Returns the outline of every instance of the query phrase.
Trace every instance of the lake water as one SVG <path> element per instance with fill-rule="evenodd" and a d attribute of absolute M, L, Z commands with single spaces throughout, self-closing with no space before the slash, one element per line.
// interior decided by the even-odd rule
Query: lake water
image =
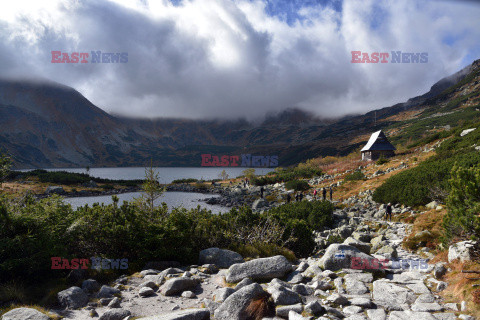
<path fill-rule="evenodd" d="M 191 178 L 208 180 L 219 179 L 219 175 L 224 169 L 231 179 L 242 175 L 242 172 L 248 168 L 242 167 L 187 167 L 183 168 L 177 167 L 156 167 L 155 170 L 159 173 L 160 179 L 160 183 L 169 183 L 177 179 Z M 130 180 L 143 179 L 145 176 L 145 167 L 126 167 L 124 168 L 91 168 L 89 174 L 93 177 L 116 180 L 114 179 Z M 86 168 L 72 168 L 56 169 L 45 169 L 48 171 L 64 171 L 78 173 L 86 173 Z M 263 175 L 274 170 L 274 168 L 254 168 L 257 175 Z M 29 170 L 21 170 L 25 172 Z"/>
<path fill-rule="evenodd" d="M 199 205 L 203 208 L 210 210 L 216 214 L 229 211 L 229 208 L 216 205 L 210 205 L 199 200 L 216 196 L 211 194 L 194 193 L 184 192 L 165 192 L 160 198 L 156 200 L 155 204 L 160 205 L 163 201 L 167 204 L 170 210 L 174 207 L 183 207 L 187 209 L 195 208 Z M 91 206 L 96 203 L 112 204 L 112 196 L 95 196 L 93 197 L 65 198 L 64 202 L 71 204 L 73 208 L 76 208 L 87 204 Z M 123 201 L 130 201 L 141 196 L 141 192 L 134 192 L 132 193 L 118 194 L 119 204 L 123 203 Z"/>
<path fill-rule="evenodd" d="M 219 175 L 224 169 L 231 179 L 242 175 L 242 172 L 248 168 L 242 167 L 173 167 L 155 167 L 155 171 L 159 173 L 160 183 L 170 183 L 174 180 L 178 179 L 191 178 L 206 180 L 219 179 Z M 215 196 L 208 194 L 180 192 L 166 192 L 157 200 L 157 204 L 164 202 L 171 208 L 182 206 L 188 209 L 195 208 L 199 205 L 203 208 L 210 209 L 213 213 L 217 213 L 229 211 L 229 209 L 220 206 L 207 204 L 199 200 Z M 145 167 L 123 167 L 121 168 L 90 168 L 89 174 L 93 177 L 116 180 L 116 179 L 127 180 L 132 180 L 143 179 L 145 176 Z M 91 197 L 66 198 L 65 202 L 69 203 L 75 208 L 86 205 L 87 204 L 91 206 L 95 203 L 103 203 L 108 204 L 112 203 L 111 196 L 95 196 Z M 134 193 L 127 193 L 118 195 L 120 202 L 133 200 L 141 195 L 138 191 Z M 64 171 L 76 173 L 86 173 L 86 168 L 53 168 L 55 169 L 44 169 L 50 171 Z M 254 168 L 257 175 L 263 175 L 274 170 L 274 168 Z M 30 170 L 20 170 L 24 172 Z"/>

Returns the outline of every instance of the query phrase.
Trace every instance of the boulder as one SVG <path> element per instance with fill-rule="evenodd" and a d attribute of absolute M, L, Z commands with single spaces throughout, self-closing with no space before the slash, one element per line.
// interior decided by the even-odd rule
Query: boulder
<path fill-rule="evenodd" d="M 353 305 L 368 309 L 373 307 L 373 305 L 372 301 L 368 298 L 357 297 L 350 300 L 350 304 Z"/>
<path fill-rule="evenodd" d="M 431 232 L 428 230 L 424 230 L 419 232 L 418 232 L 414 235 L 414 239 L 423 239 L 428 238 L 432 236 Z"/>
<path fill-rule="evenodd" d="M 386 320 L 387 318 L 387 316 L 385 310 L 381 309 L 368 309 L 367 312 L 369 319 L 382 320 Z"/>
<path fill-rule="evenodd" d="M 147 286 L 151 286 L 151 283 L 153 283 L 157 286 L 160 286 L 163 282 L 165 279 L 165 275 L 161 274 L 157 275 L 146 275 L 144 278 L 144 282 L 139 286 L 146 286 L 146 284 L 150 284 Z"/>
<path fill-rule="evenodd" d="M 408 320 L 412 319 L 419 320 L 436 320 L 438 319 L 431 314 L 427 312 L 404 311 L 392 311 L 389 315 L 389 320 Z"/>
<path fill-rule="evenodd" d="M 365 253 L 354 247 L 348 245 L 340 244 L 331 244 L 327 249 L 324 255 L 319 261 L 319 266 L 324 269 L 335 271 L 345 268 L 347 269 L 352 267 L 352 258 L 356 258 L 367 259 L 370 261 L 373 257 Z"/>
<path fill-rule="evenodd" d="M 277 285 L 268 288 L 268 291 L 272 296 L 275 305 L 291 305 L 299 303 L 303 302 L 302 301 L 301 297 L 295 292 L 285 287 Z"/>
<path fill-rule="evenodd" d="M 216 309 L 214 316 L 215 320 L 229 320 L 233 319 L 240 320 L 246 320 L 247 316 L 246 309 L 252 300 L 264 293 L 263 288 L 259 284 L 255 283 L 242 288 L 231 295 Z"/>
<path fill-rule="evenodd" d="M 267 280 L 275 278 L 280 278 L 284 276 L 292 270 L 292 264 L 283 256 L 280 255 L 272 257 L 266 258 L 261 258 L 238 264 L 235 264 L 230 267 L 225 281 L 232 283 L 240 281 L 246 278 L 249 278 L 255 280 Z"/>
<path fill-rule="evenodd" d="M 88 280 L 83 281 L 82 285 L 82 289 L 88 293 L 90 293 L 98 291 L 100 288 L 100 286 L 96 280 L 92 279 L 88 279 Z"/>
<path fill-rule="evenodd" d="M 401 310 L 403 306 L 407 306 L 415 301 L 417 297 L 413 292 L 406 288 L 402 287 L 390 282 L 382 280 L 378 280 L 373 282 L 373 298 L 376 304 L 386 307 L 392 310 Z"/>
<path fill-rule="evenodd" d="M 437 279 L 441 279 L 447 272 L 447 268 L 446 268 L 444 263 L 439 263 L 435 264 L 433 272 L 435 278 Z"/>
<path fill-rule="evenodd" d="M 237 284 L 235 287 L 235 290 L 238 291 L 240 289 L 253 283 L 252 279 L 246 278 L 244 279 L 238 283 Z"/>
<path fill-rule="evenodd" d="M 232 288 L 226 287 L 227 288 L 222 288 L 215 291 L 213 295 L 213 300 L 216 302 L 224 302 L 229 296 L 235 292 L 236 291 Z"/>
<path fill-rule="evenodd" d="M 216 248 L 211 248 L 200 251 L 199 258 L 199 265 L 209 264 L 213 264 L 220 268 L 228 268 L 234 264 L 244 262 L 243 257 L 239 254 L 235 252 L 229 250 Z"/>
<path fill-rule="evenodd" d="M 284 318 L 288 318 L 288 315 L 291 310 L 292 310 L 298 313 L 302 313 L 303 309 L 303 305 L 300 303 L 298 304 L 293 305 L 281 306 L 276 308 L 276 315 L 279 317 Z"/>
<path fill-rule="evenodd" d="M 46 315 L 35 309 L 21 307 L 23 308 L 16 308 L 4 314 L 1 318 L 1 320 L 49 320 L 50 318 Z"/>
<path fill-rule="evenodd" d="M 323 315 L 326 311 L 324 307 L 317 301 L 311 301 L 305 305 L 304 309 L 306 312 L 315 316 L 318 316 Z"/>
<path fill-rule="evenodd" d="M 304 317 L 296 312 L 292 310 L 290 310 L 288 314 L 288 320 L 309 320 L 313 318 L 311 317 Z"/>
<path fill-rule="evenodd" d="M 179 294 L 188 289 L 189 289 L 193 288 L 199 284 L 198 280 L 186 277 L 180 277 L 178 278 L 174 278 L 167 281 L 165 283 L 160 289 L 160 291 L 163 295 L 168 296 Z"/>
<path fill-rule="evenodd" d="M 292 291 L 293 291 L 301 295 L 306 296 L 312 295 L 314 293 L 314 289 L 310 288 L 312 287 L 307 287 L 306 285 L 302 284 L 296 284 L 292 287 Z"/>
<path fill-rule="evenodd" d="M 431 209 L 435 209 L 438 205 L 439 207 L 440 203 L 436 201 L 433 201 L 429 203 L 426 206 L 426 208 Z"/>
<path fill-rule="evenodd" d="M 46 188 L 46 194 L 57 194 L 61 195 L 66 193 L 65 192 L 64 189 L 60 186 L 50 186 Z"/>
<path fill-rule="evenodd" d="M 439 305 L 439 304 L 435 302 L 430 303 L 414 302 L 416 303 L 412 304 L 411 309 L 412 311 L 429 312 L 434 312 L 443 311 L 443 307 Z"/>
<path fill-rule="evenodd" d="M 122 320 L 127 317 L 131 315 L 131 312 L 127 310 L 121 309 L 112 309 L 107 311 L 101 316 L 100 316 L 99 320 Z"/>
<path fill-rule="evenodd" d="M 362 242 L 370 242 L 372 237 L 369 233 L 356 231 L 352 233 L 351 237 Z"/>
<path fill-rule="evenodd" d="M 142 318 L 138 318 L 137 320 L 210 320 L 210 311 L 207 309 L 188 309 L 161 315 Z"/>
<path fill-rule="evenodd" d="M 369 292 L 369 290 L 366 285 L 363 282 L 353 279 L 350 278 L 345 280 L 345 282 L 346 292 L 350 295 L 361 295 Z"/>
<path fill-rule="evenodd" d="M 370 244 L 360 241 L 351 237 L 349 237 L 343 242 L 345 245 L 349 245 L 355 247 L 361 251 L 367 254 L 370 254 Z"/>
<path fill-rule="evenodd" d="M 473 248 L 476 243 L 473 241 L 463 241 L 454 244 L 449 247 L 448 254 L 448 261 L 449 263 L 457 259 L 459 259 L 461 263 L 462 262 L 471 260 L 471 252 Z"/>
<path fill-rule="evenodd" d="M 109 304 L 108 302 L 108 308 L 120 308 L 121 306 L 121 300 L 117 297 L 113 298 L 110 302 Z"/>
<path fill-rule="evenodd" d="M 75 286 L 59 292 L 57 295 L 59 301 L 62 306 L 68 308 L 75 309 L 84 307 L 88 301 L 88 297 L 86 293 L 80 288 Z"/>
<path fill-rule="evenodd" d="M 149 287 L 145 286 L 143 287 L 141 287 L 138 294 L 139 294 L 140 297 L 148 297 L 154 295 L 155 293 L 153 289 Z"/>
<path fill-rule="evenodd" d="M 103 285 L 100 290 L 97 294 L 97 298 L 101 299 L 102 298 L 113 298 L 115 294 L 119 294 L 120 292 L 120 290 L 109 286 Z"/>
<path fill-rule="evenodd" d="M 260 199 L 255 200 L 252 205 L 252 210 L 259 210 L 263 208 L 268 207 L 269 203 L 269 202 L 262 198 L 258 198 Z"/>
<path fill-rule="evenodd" d="M 345 305 L 349 304 L 349 303 L 348 299 L 344 296 L 340 294 L 333 294 L 328 297 L 327 296 L 327 301 L 328 301 L 334 304 L 339 305 Z"/>
<path fill-rule="evenodd" d="M 183 291 L 181 295 L 183 298 L 192 299 L 196 297 L 195 293 L 194 293 L 191 291 Z"/>
<path fill-rule="evenodd" d="M 381 255 L 390 260 L 395 259 L 399 256 L 398 255 L 396 248 L 388 245 L 382 247 L 378 250 L 376 252 L 377 255 Z"/>

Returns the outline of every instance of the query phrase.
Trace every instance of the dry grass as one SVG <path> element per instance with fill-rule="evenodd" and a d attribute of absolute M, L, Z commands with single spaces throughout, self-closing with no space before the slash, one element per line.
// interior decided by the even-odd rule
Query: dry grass
<path fill-rule="evenodd" d="M 382 122 L 393 121 L 404 121 L 416 118 L 420 114 L 425 110 L 423 109 L 420 109 L 416 110 L 411 110 L 403 112 L 397 114 L 381 120 Z"/>
<path fill-rule="evenodd" d="M 435 210 L 431 210 L 422 214 L 416 215 L 413 221 L 412 231 L 409 236 L 406 237 L 403 242 L 403 246 L 407 249 L 411 250 L 415 250 L 420 247 L 420 243 L 423 243 L 423 247 L 424 246 L 431 249 L 438 249 L 440 242 L 439 238 L 440 238 L 443 232 L 442 224 L 443 218 L 447 211 L 443 210 L 439 211 Z M 429 235 L 425 235 L 421 237 L 414 237 L 419 232 L 423 231 L 427 229 L 430 233 Z M 403 221 L 407 222 L 405 218 Z"/>
<path fill-rule="evenodd" d="M 477 318 L 480 318 L 480 305 L 475 301 L 479 296 L 479 290 L 472 286 L 474 284 L 480 284 L 480 280 L 470 280 L 467 278 L 475 278 L 479 275 L 476 275 L 461 273 L 462 270 L 471 270 L 480 271 L 480 264 L 471 261 L 462 263 L 463 262 L 456 261 L 448 264 L 448 267 L 453 270 L 445 275 L 444 280 L 449 283 L 448 287 L 443 291 L 439 293 L 447 302 L 458 302 L 463 300 L 467 302 L 467 309 L 469 313 Z"/>

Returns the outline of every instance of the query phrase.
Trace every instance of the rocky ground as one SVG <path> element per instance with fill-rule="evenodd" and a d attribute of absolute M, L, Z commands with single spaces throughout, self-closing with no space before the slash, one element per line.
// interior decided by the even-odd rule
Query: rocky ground
<path fill-rule="evenodd" d="M 244 261 L 240 255 L 231 251 L 213 248 L 202 251 L 197 265 L 162 270 L 148 269 L 136 274 L 119 278 L 109 286 L 101 286 L 93 279 L 85 280 L 81 287 L 72 287 L 57 294 L 64 309 L 50 311 L 69 319 L 87 319 L 120 320 L 133 318 L 154 320 L 253 319 L 341 319 L 357 320 L 365 319 L 380 320 L 421 319 L 432 320 L 475 319 L 467 314 L 465 302 L 447 303 L 437 294 L 449 285 L 441 280 L 447 270 L 443 264 L 429 265 L 427 259 L 403 250 L 400 243 L 410 231 L 410 226 L 399 222 L 386 222 L 381 220 L 382 208 L 371 200 L 371 193 L 367 191 L 344 201 L 346 207 L 334 213 L 335 227 L 315 234 L 320 254 L 299 261 L 294 265 L 282 256 Z M 48 319 L 32 309 L 18 308 L 4 315 L 1 320 L 24 319 Z M 464 258 L 464 250 L 453 250 L 449 258 Z M 401 213 L 412 209 L 396 207 L 393 212 Z M 346 239 L 341 243 L 333 243 L 335 239 Z"/>

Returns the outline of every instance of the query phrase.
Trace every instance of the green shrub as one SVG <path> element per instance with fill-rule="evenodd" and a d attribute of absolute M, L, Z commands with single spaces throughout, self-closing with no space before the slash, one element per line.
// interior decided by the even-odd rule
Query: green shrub
<path fill-rule="evenodd" d="M 210 187 L 205 183 L 203 182 L 199 182 L 195 183 L 195 188 L 202 190 L 206 190 Z"/>
<path fill-rule="evenodd" d="M 314 230 L 321 230 L 325 227 L 330 226 L 333 222 L 333 212 L 334 208 L 333 204 L 328 201 L 302 201 L 282 205 L 282 206 L 269 210 L 267 214 L 272 216 L 276 220 L 280 222 L 286 229 L 282 240 L 287 241 L 289 236 L 292 235 L 294 239 L 289 243 L 285 246 L 290 249 L 297 255 L 303 257 L 307 256 L 312 253 L 315 247 L 315 243 L 313 233 Z"/>
<path fill-rule="evenodd" d="M 365 180 L 366 178 L 364 174 L 361 170 L 357 170 L 352 173 L 346 176 L 345 176 L 344 180 L 347 181 L 352 181 Z"/>
<path fill-rule="evenodd" d="M 286 182 L 297 179 L 306 179 L 311 178 L 314 176 L 319 176 L 324 173 L 319 169 L 314 168 L 310 167 L 296 167 L 294 168 L 278 168 L 273 172 L 271 172 L 265 176 L 261 177 L 256 177 L 251 180 L 254 185 L 260 186 L 268 184 L 273 184 L 281 182 Z"/>
<path fill-rule="evenodd" d="M 66 205 L 57 197 L 52 197 L 38 202 L 28 201 L 24 203 L 12 202 L 5 198 L 0 199 L 0 281 L 10 280 L 16 278 L 26 278 L 32 281 L 52 276 L 51 263 L 51 257 L 67 255 L 66 231 L 72 218 L 70 205 Z"/>
<path fill-rule="evenodd" d="M 305 191 L 309 189 L 310 187 L 307 181 L 301 180 L 292 180 L 285 183 L 285 188 L 290 190 L 301 191 Z"/>
<path fill-rule="evenodd" d="M 452 170 L 450 182 L 450 192 L 447 198 L 447 205 L 448 211 L 443 220 L 443 227 L 445 231 L 443 241 L 447 244 L 456 237 L 464 239 L 469 239 L 477 240 L 480 233 L 480 219 L 478 215 L 480 211 L 480 168 L 477 167 L 469 168 L 454 166 Z"/>
<path fill-rule="evenodd" d="M 476 152 L 457 153 L 456 155 L 445 153 L 435 156 L 419 164 L 417 167 L 406 170 L 395 175 L 386 180 L 381 186 L 376 189 L 373 195 L 373 200 L 380 203 L 398 203 L 413 206 L 425 205 L 433 200 L 443 200 L 442 195 L 446 194 L 449 188 L 448 183 L 450 176 L 450 172 L 455 163 L 463 167 L 468 167 L 480 164 L 480 154 Z"/>
<path fill-rule="evenodd" d="M 382 165 L 385 164 L 389 162 L 389 160 L 385 158 L 380 158 L 380 159 L 376 161 L 377 166 L 378 165 Z"/>

